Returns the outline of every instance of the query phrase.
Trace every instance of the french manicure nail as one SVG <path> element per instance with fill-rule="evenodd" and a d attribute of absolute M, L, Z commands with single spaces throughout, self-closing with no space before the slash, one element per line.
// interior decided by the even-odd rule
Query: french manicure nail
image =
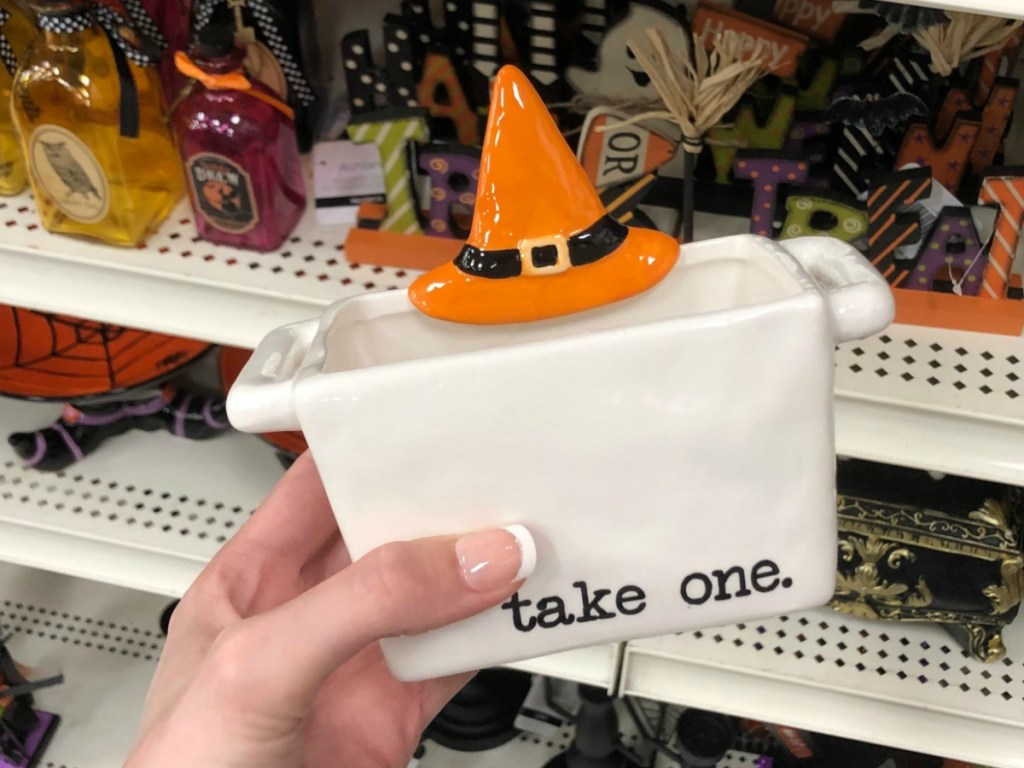
<path fill-rule="evenodd" d="M 476 532 L 463 536 L 456 541 L 455 550 L 464 580 L 472 590 L 480 592 L 493 591 L 526 578 L 533 572 L 536 564 L 536 551 L 534 541 L 528 530 L 523 525 L 513 525 L 503 528 Z"/>

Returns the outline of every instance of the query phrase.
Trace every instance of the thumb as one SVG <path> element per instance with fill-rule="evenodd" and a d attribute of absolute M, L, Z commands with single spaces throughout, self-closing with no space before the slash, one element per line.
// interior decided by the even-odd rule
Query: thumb
<path fill-rule="evenodd" d="M 461 536 L 389 543 L 374 550 L 344 570 L 287 603 L 233 626 L 218 639 L 207 660 L 216 667 L 230 671 L 216 692 L 251 708 L 258 699 L 300 714 L 309 710 L 324 680 L 339 666 L 371 643 L 385 637 L 417 634 L 467 618 L 495 605 L 512 595 L 534 568 L 536 559 L 534 541 L 526 528 L 516 525 Z M 215 673 L 206 679 L 214 684 L 222 676 Z"/>

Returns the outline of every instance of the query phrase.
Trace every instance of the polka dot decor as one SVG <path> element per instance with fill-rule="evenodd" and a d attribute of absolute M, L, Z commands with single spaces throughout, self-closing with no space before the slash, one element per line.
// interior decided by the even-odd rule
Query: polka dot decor
<path fill-rule="evenodd" d="M 750 179 L 754 181 L 753 205 L 751 218 L 750 233 L 767 237 L 773 237 L 775 232 L 774 217 L 780 185 L 806 182 L 810 173 L 809 163 L 803 158 L 781 156 L 777 153 L 752 153 L 740 151 L 734 163 L 733 174 L 737 179 Z"/>
<path fill-rule="evenodd" d="M 898 287 L 922 291 L 932 291 L 937 280 L 947 280 L 954 285 L 954 290 L 968 296 L 977 296 L 981 287 L 981 280 L 987 258 L 982 252 L 982 244 L 969 209 L 949 207 L 943 210 L 928 242 L 921 250 L 918 263 Z"/>
<path fill-rule="evenodd" d="M 828 236 L 852 243 L 865 236 L 868 229 L 868 216 L 863 207 L 838 194 L 831 194 L 824 190 L 792 192 L 786 202 L 786 216 L 779 239 L 786 239 L 805 236 Z"/>

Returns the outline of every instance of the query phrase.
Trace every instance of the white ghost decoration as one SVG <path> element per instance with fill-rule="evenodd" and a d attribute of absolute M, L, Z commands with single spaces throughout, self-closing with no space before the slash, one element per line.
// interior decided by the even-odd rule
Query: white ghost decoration
<path fill-rule="evenodd" d="M 658 100 L 658 95 L 649 78 L 635 59 L 628 46 L 631 41 L 650 48 L 645 31 L 654 28 L 662 32 L 669 50 L 690 51 L 690 42 L 688 33 L 669 7 L 661 3 L 631 2 L 626 15 L 607 30 L 600 44 L 597 55 L 598 69 L 593 71 L 579 67 L 567 67 L 566 78 L 579 95 L 615 101 Z"/>

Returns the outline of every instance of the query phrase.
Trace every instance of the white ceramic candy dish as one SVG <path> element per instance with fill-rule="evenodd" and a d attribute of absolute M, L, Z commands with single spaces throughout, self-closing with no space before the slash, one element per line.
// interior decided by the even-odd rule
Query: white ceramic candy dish
<path fill-rule="evenodd" d="M 536 540 L 538 567 L 515 598 L 476 617 L 424 635 L 385 640 L 384 651 L 396 676 L 410 680 L 503 663 L 584 645 L 624 640 L 767 616 L 824 604 L 833 592 L 836 550 L 832 385 L 834 344 L 879 332 L 892 320 L 892 294 L 877 272 L 851 247 L 835 240 L 814 237 L 777 244 L 749 235 L 682 246 L 677 264 L 661 282 L 638 296 L 600 308 L 535 323 L 478 326 L 433 319 L 414 309 L 404 291 L 361 295 L 330 307 L 321 318 L 279 329 L 262 342 L 229 394 L 228 411 L 234 426 L 247 431 L 304 430 L 349 549 L 356 559 L 384 542 L 523 523 Z"/>

